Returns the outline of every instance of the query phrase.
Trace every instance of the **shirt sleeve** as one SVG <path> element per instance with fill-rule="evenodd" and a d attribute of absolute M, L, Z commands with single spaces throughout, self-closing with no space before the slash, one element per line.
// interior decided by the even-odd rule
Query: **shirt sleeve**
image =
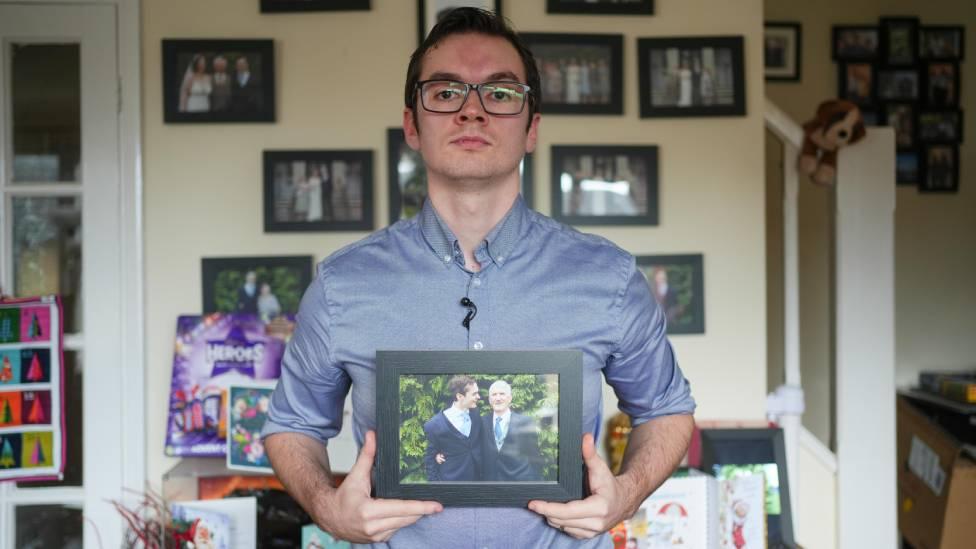
<path fill-rule="evenodd" d="M 679 414 L 692 414 L 697 406 L 691 395 L 689 383 L 682 373 L 666 335 L 666 320 L 663 312 L 651 295 L 648 283 L 636 265 L 634 259 L 630 258 L 625 277 L 626 281 L 615 308 L 618 334 L 603 373 L 617 396 L 619 409 L 630 417 L 634 426 L 660 416 Z"/>
<path fill-rule="evenodd" d="M 348 374 L 334 358 L 333 343 L 330 337 L 330 309 L 326 295 L 324 272 L 320 272 L 304 295 L 299 308 L 295 330 L 282 359 L 281 375 L 272 397 L 267 420 L 262 431 L 262 436 L 283 432 L 295 432 L 304 434 L 325 443 L 340 432 L 342 425 L 344 400 L 350 388 L 351 380 Z"/>

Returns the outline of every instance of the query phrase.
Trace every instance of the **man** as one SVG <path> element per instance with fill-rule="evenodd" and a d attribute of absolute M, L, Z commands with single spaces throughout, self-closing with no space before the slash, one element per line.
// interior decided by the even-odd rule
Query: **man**
<path fill-rule="evenodd" d="M 245 282 L 238 291 L 236 311 L 247 313 L 258 313 L 258 297 L 257 277 L 255 271 L 248 271 L 245 275 Z"/>
<path fill-rule="evenodd" d="M 411 58 L 407 73 L 403 121 L 406 143 L 422 154 L 427 170 L 428 198 L 417 217 L 397 223 L 339 251 L 323 261 L 300 306 L 296 329 L 287 349 L 265 429 L 267 451 L 279 479 L 319 526 L 343 539 L 389 547 L 607 547 L 610 539 L 602 533 L 634 513 L 642 501 L 669 476 L 687 449 L 691 434 L 694 402 L 665 335 L 665 320 L 632 256 L 602 238 L 578 232 L 528 209 L 519 195 L 519 164 L 525 153 L 535 150 L 539 121 L 539 75 L 531 53 L 502 19 L 484 10 L 458 8 L 437 24 Z M 375 353 L 379 349 L 552 349 L 579 348 L 583 353 L 582 451 L 592 495 L 565 504 L 532 500 L 526 508 L 444 508 L 437 502 L 372 499 L 370 473 L 376 451 Z M 598 427 L 602 393 L 601 374 L 617 393 L 621 409 L 632 417 L 634 428 L 620 474 L 616 477 L 596 454 L 592 434 Z M 340 432 L 344 400 L 351 387 L 355 437 L 362 447 L 359 457 L 339 488 L 332 481 L 325 443 Z M 458 303 L 463 296 L 477 304 L 478 316 L 465 327 L 467 308 Z"/>
<path fill-rule="evenodd" d="M 214 71 L 213 78 L 213 86 L 211 94 L 211 110 L 214 112 L 226 112 L 230 107 L 232 93 L 231 88 L 231 78 L 227 72 L 227 59 L 223 56 L 218 55 L 213 62 Z"/>
<path fill-rule="evenodd" d="M 232 111 L 239 114 L 254 113 L 261 109 L 260 98 L 261 90 L 250 71 L 249 60 L 244 56 L 240 56 L 235 63 L 235 75 L 232 83 L 231 104 Z"/>
<path fill-rule="evenodd" d="M 484 427 L 483 444 L 484 451 L 482 480 L 493 481 L 537 481 L 542 480 L 541 474 L 542 458 L 539 447 L 537 426 L 533 418 L 511 411 L 512 393 L 510 384 L 503 380 L 497 380 L 489 387 L 489 400 L 493 413 L 482 418 Z"/>
<path fill-rule="evenodd" d="M 454 399 L 452 405 L 425 423 L 424 430 L 427 440 L 424 463 L 428 481 L 473 481 L 481 479 L 482 454 L 482 423 L 477 408 L 480 397 L 478 386 L 474 379 L 468 376 L 456 376 L 449 381 L 448 388 Z"/>

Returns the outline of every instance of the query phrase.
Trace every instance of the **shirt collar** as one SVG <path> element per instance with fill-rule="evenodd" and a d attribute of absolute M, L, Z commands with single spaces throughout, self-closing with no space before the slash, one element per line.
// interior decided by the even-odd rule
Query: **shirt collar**
<path fill-rule="evenodd" d="M 451 419 L 457 418 L 458 419 L 465 415 L 465 411 L 460 411 L 450 405 L 444 412 L 445 416 Z"/>
<path fill-rule="evenodd" d="M 509 408 L 503 414 L 499 415 L 493 412 L 492 417 L 493 417 L 492 421 L 494 424 L 496 418 L 502 418 L 502 424 L 504 425 L 508 423 L 510 419 L 511 413 L 511 409 Z"/>
<path fill-rule="evenodd" d="M 503 218 L 486 236 L 486 250 L 490 259 L 499 266 L 503 265 L 521 238 L 527 224 L 529 211 L 521 195 L 518 195 L 513 205 Z M 438 215 L 430 200 L 426 199 L 419 215 L 419 223 L 421 231 L 426 241 L 439 260 L 446 265 L 450 265 L 460 251 L 456 246 L 457 238 Z"/>

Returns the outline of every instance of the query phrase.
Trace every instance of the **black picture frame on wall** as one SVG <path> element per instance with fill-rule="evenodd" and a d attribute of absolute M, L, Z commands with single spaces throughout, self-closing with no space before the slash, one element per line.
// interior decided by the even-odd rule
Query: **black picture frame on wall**
<path fill-rule="evenodd" d="M 373 150 L 266 150 L 263 155 L 264 231 L 269 232 L 368 231 L 373 229 L 373 186 Z"/>
<path fill-rule="evenodd" d="M 543 111 L 547 114 L 595 115 L 623 115 L 623 34 L 520 33 L 520 37 L 535 57 L 540 74 Z"/>
<path fill-rule="evenodd" d="M 270 122 L 275 122 L 274 40 L 163 39 L 162 48 L 164 123 Z M 225 70 L 217 70 L 222 65 Z"/>
<path fill-rule="evenodd" d="M 553 219 L 572 225 L 639 225 L 652 226 L 658 224 L 658 146 L 647 145 L 553 145 L 551 149 L 551 212 Z"/>
<path fill-rule="evenodd" d="M 957 109 L 941 110 L 936 110 L 925 108 L 918 113 L 918 137 L 920 142 L 934 144 L 957 144 L 963 142 L 963 111 Z"/>
<path fill-rule="evenodd" d="M 882 17 L 879 21 L 881 44 L 881 58 L 888 67 L 913 66 L 917 62 L 918 44 L 919 19 L 915 17 Z"/>
<path fill-rule="evenodd" d="M 546 11 L 551 14 L 584 14 L 615 15 L 654 15 L 655 5 L 654 0 L 632 0 L 624 2 L 609 0 L 547 0 Z"/>
<path fill-rule="evenodd" d="M 910 151 L 900 152 L 896 152 L 896 185 L 917 185 L 920 179 L 920 169 L 921 169 L 918 149 L 914 149 Z"/>
<path fill-rule="evenodd" d="M 476 7 L 493 12 L 502 17 L 502 7 L 501 0 L 417 0 L 418 4 L 418 44 L 422 43 L 430 31 L 443 15 L 452 9 L 460 7 Z"/>
<path fill-rule="evenodd" d="M 895 134 L 896 147 L 898 151 L 907 151 L 912 150 L 917 146 L 918 128 L 917 105 L 911 102 L 890 102 L 885 104 L 885 125 L 890 127 L 894 130 Z"/>
<path fill-rule="evenodd" d="M 918 183 L 919 192 L 932 193 L 957 193 L 959 186 L 959 149 L 957 145 L 937 144 L 923 146 L 921 159 L 923 167 Z"/>
<path fill-rule="evenodd" d="M 705 306 L 703 260 L 703 254 L 680 254 L 678 255 L 644 255 L 636 256 L 637 265 L 647 279 L 651 292 L 667 321 L 667 335 L 696 334 L 705 334 Z"/>
<path fill-rule="evenodd" d="M 900 101 L 915 102 L 919 101 L 923 83 L 918 70 L 913 68 L 886 68 L 877 70 L 876 74 L 875 95 L 879 101 Z"/>
<path fill-rule="evenodd" d="M 965 49 L 965 27 L 953 25 L 926 25 L 919 28 L 919 60 L 960 61 L 964 59 Z"/>
<path fill-rule="evenodd" d="M 311 282 L 313 260 L 312 256 L 250 256 L 246 257 L 205 257 L 201 259 L 202 314 L 225 312 L 257 313 L 258 301 L 264 283 L 268 283 L 270 291 L 277 299 L 281 314 L 296 314 L 302 296 Z M 247 281 L 247 275 L 252 272 L 255 276 L 253 292 L 243 286 Z"/>
<path fill-rule="evenodd" d="M 376 352 L 377 370 L 376 409 L 377 439 L 376 493 L 378 497 L 440 501 L 444 506 L 495 507 L 525 507 L 530 500 L 569 501 L 585 498 L 582 457 L 579 450 L 582 438 L 582 354 L 579 350 L 558 351 L 403 351 L 381 350 Z M 441 479 L 439 467 L 426 458 L 428 451 L 437 451 L 429 445 L 442 413 L 454 400 L 447 387 L 449 378 L 462 375 L 470 376 L 477 381 L 482 402 L 486 402 L 490 380 L 508 380 L 518 375 L 544 380 L 549 400 L 556 400 L 554 422 L 551 409 L 545 414 L 526 415 L 528 425 L 523 431 L 555 431 L 558 440 L 555 449 L 544 450 L 540 436 L 540 453 L 544 456 L 555 450 L 555 459 L 547 460 L 549 474 L 533 475 L 531 480 L 503 481 L 489 479 L 471 480 L 472 475 L 451 475 L 457 478 Z M 425 460 L 418 465 L 418 457 L 401 443 L 405 438 L 424 446 Z M 437 402 L 419 418 L 417 402 L 429 400 Z M 491 416 L 482 416 L 472 421 L 472 429 L 488 429 L 480 420 Z M 411 393 L 421 393 L 425 398 L 406 398 Z M 418 425 L 431 424 L 429 431 L 417 429 Z M 473 414 L 480 414 L 475 403 Z M 462 459 L 458 455 L 446 459 Z"/>
<path fill-rule="evenodd" d="M 852 102 L 860 106 L 869 106 L 874 104 L 876 92 L 876 77 L 875 64 L 868 62 L 843 62 L 838 64 L 838 97 Z"/>
<path fill-rule="evenodd" d="M 793 82 L 799 81 L 801 77 L 802 27 L 799 22 L 767 21 L 764 25 L 764 72 L 766 81 Z"/>
<path fill-rule="evenodd" d="M 837 25 L 832 27 L 832 59 L 836 61 L 874 61 L 879 58 L 880 38 L 880 31 L 877 26 L 865 25 Z"/>
<path fill-rule="evenodd" d="M 925 72 L 923 76 L 924 88 L 923 97 L 926 105 L 933 108 L 941 108 L 945 109 L 958 107 L 960 99 L 960 75 L 959 64 L 954 61 L 931 61 L 923 65 Z"/>
<path fill-rule="evenodd" d="M 261 13 L 276 13 L 322 11 L 367 11 L 371 9 L 370 0 L 260 0 L 260 9 Z"/>
<path fill-rule="evenodd" d="M 640 118 L 705 116 L 742 116 L 746 114 L 743 36 L 703 36 L 699 37 L 638 38 Z"/>

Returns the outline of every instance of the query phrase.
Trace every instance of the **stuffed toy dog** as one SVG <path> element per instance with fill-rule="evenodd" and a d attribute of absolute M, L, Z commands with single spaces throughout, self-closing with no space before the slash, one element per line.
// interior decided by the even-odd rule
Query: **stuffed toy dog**
<path fill-rule="evenodd" d="M 844 100 L 828 100 L 818 106 L 815 118 L 803 124 L 805 136 L 799 161 L 799 172 L 810 176 L 813 182 L 822 185 L 832 185 L 835 179 L 836 171 L 837 152 L 840 148 L 857 142 L 865 136 L 865 128 L 860 110 L 855 104 Z"/>

